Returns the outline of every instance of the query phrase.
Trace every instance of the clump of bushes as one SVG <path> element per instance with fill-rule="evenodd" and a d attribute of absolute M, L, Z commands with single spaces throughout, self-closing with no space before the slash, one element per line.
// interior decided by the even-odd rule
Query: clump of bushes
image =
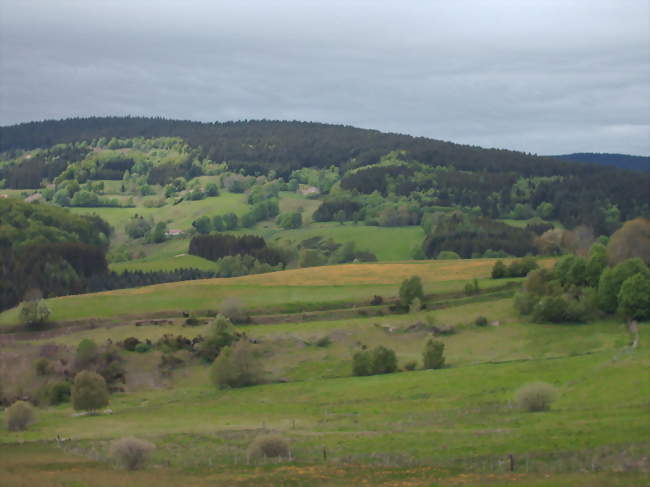
<path fill-rule="evenodd" d="M 134 351 L 140 353 L 145 353 L 150 351 L 153 347 L 154 346 L 150 343 L 139 343 L 135 346 Z"/>
<path fill-rule="evenodd" d="M 69 402 L 71 395 L 71 385 L 67 382 L 61 381 L 50 384 L 44 386 L 39 394 L 39 404 L 43 403 L 54 406 L 63 403 Z"/>
<path fill-rule="evenodd" d="M 604 248 L 601 244 L 593 244 L 589 259 L 568 254 L 560 259 L 552 270 L 538 269 L 529 273 L 525 282 L 523 291 L 515 294 L 514 307 L 523 315 L 531 315 L 534 322 L 585 322 L 603 313 L 617 313 L 624 319 L 644 319 L 650 317 L 650 269 L 640 258 L 629 259 L 612 267 L 606 267 L 606 258 Z"/>
<path fill-rule="evenodd" d="M 49 375 L 52 371 L 52 364 L 47 358 L 41 357 L 36 361 L 35 366 L 36 374 L 39 376 L 45 376 Z"/>
<path fill-rule="evenodd" d="M 5 410 L 5 422 L 6 426 L 9 431 L 22 431 L 27 429 L 29 425 L 35 421 L 35 416 L 34 409 L 30 403 L 23 401 L 17 401 Z"/>
<path fill-rule="evenodd" d="M 409 361 L 404 364 L 404 369 L 407 371 L 412 371 L 416 369 L 417 367 L 417 361 Z"/>
<path fill-rule="evenodd" d="M 492 270 L 492 278 L 496 279 L 514 277 L 524 277 L 531 271 L 538 268 L 538 265 L 536 261 L 533 257 L 525 257 L 525 258 L 512 261 L 508 267 L 500 260 L 495 263 Z"/>
<path fill-rule="evenodd" d="M 488 321 L 486 317 L 482 316 L 479 316 L 475 319 L 474 324 L 477 326 L 483 327 L 488 325 Z"/>
<path fill-rule="evenodd" d="M 516 391 L 514 399 L 517 406 L 526 411 L 531 412 L 545 411 L 550 409 L 551 403 L 557 398 L 557 389 L 550 384 L 542 382 L 537 382 L 526 384 Z"/>
<path fill-rule="evenodd" d="M 353 359 L 353 374 L 356 376 L 367 376 L 371 375 L 391 373 L 397 371 L 397 359 L 394 351 L 383 346 L 379 346 L 369 351 L 360 351 L 354 354 Z"/>
<path fill-rule="evenodd" d="M 444 343 L 437 340 L 429 339 L 425 346 L 423 354 L 423 369 L 441 369 L 444 365 Z"/>
<path fill-rule="evenodd" d="M 248 455 L 249 461 L 270 458 L 291 458 L 291 452 L 289 442 L 284 438 L 278 435 L 266 435 L 255 438 L 248 448 Z"/>
<path fill-rule="evenodd" d="M 201 324 L 201 322 L 197 316 L 193 311 L 186 319 L 184 323 L 187 326 L 197 326 Z"/>
<path fill-rule="evenodd" d="M 197 351 L 197 355 L 207 363 L 211 363 L 219 354 L 223 348 L 231 345 L 241 338 L 241 334 L 238 333 L 229 319 L 223 315 L 219 314 L 213 321 L 205 339 L 198 344 Z"/>
<path fill-rule="evenodd" d="M 142 468 L 148 459 L 151 453 L 155 449 L 155 445 L 147 441 L 133 437 L 128 437 L 115 440 L 111 443 L 109 452 L 110 456 L 122 467 L 128 470 L 136 470 Z"/>
<path fill-rule="evenodd" d="M 326 335 L 318 339 L 314 344 L 318 347 L 328 347 L 332 342 L 329 336 Z"/>
<path fill-rule="evenodd" d="M 193 341 L 186 337 L 182 335 L 164 334 L 156 343 L 156 347 L 164 353 L 169 353 L 174 352 L 180 350 L 184 350 L 193 351 Z"/>
<path fill-rule="evenodd" d="M 128 337 L 122 342 L 122 346 L 125 350 L 130 351 L 135 351 L 136 346 L 142 342 L 137 338 L 135 337 Z"/>

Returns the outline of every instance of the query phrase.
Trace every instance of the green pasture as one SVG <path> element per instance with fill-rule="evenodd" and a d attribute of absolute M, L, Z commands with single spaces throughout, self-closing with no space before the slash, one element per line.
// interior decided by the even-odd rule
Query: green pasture
<path fill-rule="evenodd" d="M 112 415 L 74 418 L 68 405 L 39 410 L 39 421 L 25 433 L 0 432 L 0 443 L 32 442 L 50 439 L 59 433 L 83 445 L 101 450 L 109 439 L 129 435 L 145 437 L 159 445 L 154 461 L 190 469 L 244 462 L 246 445 L 262 431 L 277 431 L 291 440 L 296 463 L 320 463 L 323 448 L 327 448 L 331 462 L 391 465 L 433 465 L 474 471 L 505 471 L 498 462 L 510 453 L 527 461 L 529 470 L 555 472 L 596 463 L 599 469 L 606 469 L 615 452 L 626 451 L 632 456 L 646 453 L 650 423 L 643 421 L 648 409 L 650 348 L 627 349 L 625 328 L 612 323 L 601 323 L 597 325 L 546 327 L 530 324 L 515 324 L 493 329 L 465 330 L 445 340 L 449 349 L 449 367 L 441 370 L 404 372 L 381 376 L 320 379 L 307 376 L 298 381 L 219 392 L 208 384 L 205 365 L 195 372 L 202 381 L 188 379 L 180 371 L 172 389 L 158 389 L 114 395 L 111 402 Z M 511 404 L 514 391 L 523 384 L 539 380 L 554 384 L 561 393 L 550 412 L 524 413 Z M 490 346 L 482 344 L 472 349 L 472 343 L 484 342 L 489 333 L 513 347 L 520 341 L 526 352 L 517 356 L 504 353 L 504 360 L 494 361 Z M 328 361 L 315 348 L 308 361 Z M 467 357 L 465 361 L 454 359 L 454 347 Z M 595 335 L 599 344 L 590 343 L 585 334 Z M 292 354 L 292 349 L 277 349 L 275 354 Z M 540 344 L 554 349 L 543 354 L 539 350 Z M 396 344 L 387 336 L 383 342 L 388 346 Z M 570 341 L 579 351 L 565 345 Z"/>
<path fill-rule="evenodd" d="M 183 253 L 177 254 L 176 252 L 174 256 L 159 258 L 148 258 L 119 263 L 114 263 L 109 266 L 111 270 L 116 272 L 131 271 L 141 271 L 145 272 L 156 271 L 170 271 L 185 268 L 192 268 L 209 271 L 215 271 L 219 269 L 216 263 L 200 257 Z M 174 246 L 169 245 L 164 248 L 166 252 Z M 155 254 L 160 256 L 160 253 Z"/>
<path fill-rule="evenodd" d="M 394 261 L 411 259 L 413 248 L 421 243 L 424 238 L 424 232 L 421 227 L 412 226 L 402 227 L 384 227 L 357 225 L 349 222 L 343 225 L 333 222 L 313 223 L 305 228 L 290 230 L 261 232 L 270 243 L 284 244 L 282 243 L 298 244 L 304 240 L 314 237 L 319 236 L 325 239 L 331 238 L 338 243 L 355 242 L 357 250 L 368 250 L 374 253 L 380 261 Z"/>
<path fill-rule="evenodd" d="M 242 194 L 224 193 L 219 196 L 196 201 L 184 201 L 176 205 L 169 205 L 159 208 L 138 207 L 134 208 L 69 208 L 76 214 L 96 214 L 103 218 L 116 229 L 122 230 L 127 221 L 134 215 L 138 214 L 147 217 L 152 217 L 157 221 L 167 222 L 169 229 L 189 230 L 194 220 L 204 215 L 212 216 L 225 214 L 231 212 L 241 215 L 247 211 L 249 206 L 246 202 L 246 196 Z"/>

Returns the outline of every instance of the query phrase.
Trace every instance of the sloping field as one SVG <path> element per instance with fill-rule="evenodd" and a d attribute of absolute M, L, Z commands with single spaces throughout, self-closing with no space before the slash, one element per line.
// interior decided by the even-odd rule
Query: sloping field
<path fill-rule="evenodd" d="M 489 277 L 496 259 L 469 259 L 467 260 L 439 261 L 414 261 L 394 263 L 389 262 L 349 264 L 311 268 L 304 268 L 260 275 L 244 276 L 236 279 L 240 283 L 245 283 L 253 285 L 274 286 L 280 285 L 291 286 L 306 286 L 372 284 L 399 284 L 405 279 L 415 275 L 420 276 L 424 284 L 445 281 L 454 281 Z"/>
<path fill-rule="evenodd" d="M 406 278 L 416 274 L 422 278 L 425 293 L 441 293 L 462 291 L 465 280 L 476 278 L 487 280 L 480 285 L 486 287 L 502 285 L 504 280 L 488 280 L 495 259 L 473 259 L 449 261 L 417 261 L 393 263 L 371 263 L 305 268 L 232 278 L 221 278 L 170 283 L 136 288 L 48 299 L 52 312 L 52 319 L 60 321 L 95 317 L 100 318 L 166 311 L 217 309 L 223 300 L 230 297 L 239 298 L 246 307 L 252 308 L 291 303 L 317 303 L 347 302 L 369 299 L 375 294 L 391 297 L 397 295 L 399 285 Z M 13 309 L 0 314 L 0 326 L 17 324 L 17 310 Z"/>

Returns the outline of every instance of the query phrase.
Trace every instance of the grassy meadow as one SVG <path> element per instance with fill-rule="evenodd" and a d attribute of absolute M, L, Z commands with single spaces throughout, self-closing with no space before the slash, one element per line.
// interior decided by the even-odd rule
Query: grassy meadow
<path fill-rule="evenodd" d="M 645 338 L 647 324 L 642 324 L 640 345 L 632 350 L 628 329 L 614 318 L 586 324 L 533 324 L 522 320 L 514 311 L 510 297 L 490 294 L 488 289 L 504 283 L 487 278 L 495 260 L 390 262 L 301 269 L 235 278 L 184 282 L 47 300 L 58 320 L 114 318 L 91 328 L 66 327 L 49 337 L 18 335 L 3 351 L 12 355 L 16 369 L 45 344 L 74 348 L 83 339 L 118 342 L 130 336 L 155 341 L 165 334 L 181 334 L 190 338 L 207 332 L 207 325 L 185 327 L 179 311 L 216 309 L 225 298 L 238 297 L 246 308 L 273 315 L 287 311 L 366 302 L 375 294 L 393 298 L 402 279 L 419 274 L 433 309 L 408 314 L 368 313 L 361 307 L 351 315 L 238 326 L 254 340 L 265 371 L 266 385 L 220 391 L 209 383 L 209 366 L 183 354 L 184 365 L 165 378 L 156 371 L 162 352 L 123 352 L 127 370 L 125 391 L 111 395 L 111 414 L 75 417 L 69 404 L 37 409 L 38 421 L 25 432 L 0 431 L 0 485 L 33 485 L 103 486 L 108 485 L 293 485 L 340 486 L 352 484 L 390 486 L 514 485 L 645 486 L 649 451 L 650 349 Z M 113 466 L 107 452 L 111 439 L 132 435 L 147 439 L 157 446 L 149 466 L 142 472 L 128 472 Z M 401 372 L 356 378 L 350 372 L 354 352 L 379 345 L 395 349 Z M 250 464 L 246 451 L 253 438 L 264 433 L 277 433 L 291 441 L 292 461 Z M 427 320 L 450 331 L 436 338 L 445 343 L 445 369 L 404 371 L 407 361 L 421 362 L 422 349 L 432 332 L 410 326 Z M 550 411 L 531 413 L 519 410 L 512 398 L 521 385 L 543 380 L 557 387 L 558 397 Z M 143 316 L 166 310 L 176 310 L 170 324 L 138 326 L 121 315 Z M 465 283 L 476 277 L 486 294 L 460 298 Z M 15 310 L 0 316 L 5 325 L 14 323 Z M 58 434 L 71 440 L 60 447 L 53 440 Z M 491 325 L 475 326 L 477 316 L 485 316 Z M 509 454 L 514 455 L 515 471 L 509 471 Z M 458 293 L 459 299 L 447 299 L 448 293 Z"/>

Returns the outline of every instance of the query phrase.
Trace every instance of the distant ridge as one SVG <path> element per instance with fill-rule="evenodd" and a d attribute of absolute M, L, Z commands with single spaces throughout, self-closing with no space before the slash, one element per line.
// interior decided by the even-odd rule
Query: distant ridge
<path fill-rule="evenodd" d="M 602 153 L 575 153 L 571 154 L 548 156 L 560 159 L 570 161 L 590 163 L 608 166 L 612 166 L 629 170 L 646 172 L 650 172 L 650 157 L 646 156 L 638 156 L 622 154 Z"/>

